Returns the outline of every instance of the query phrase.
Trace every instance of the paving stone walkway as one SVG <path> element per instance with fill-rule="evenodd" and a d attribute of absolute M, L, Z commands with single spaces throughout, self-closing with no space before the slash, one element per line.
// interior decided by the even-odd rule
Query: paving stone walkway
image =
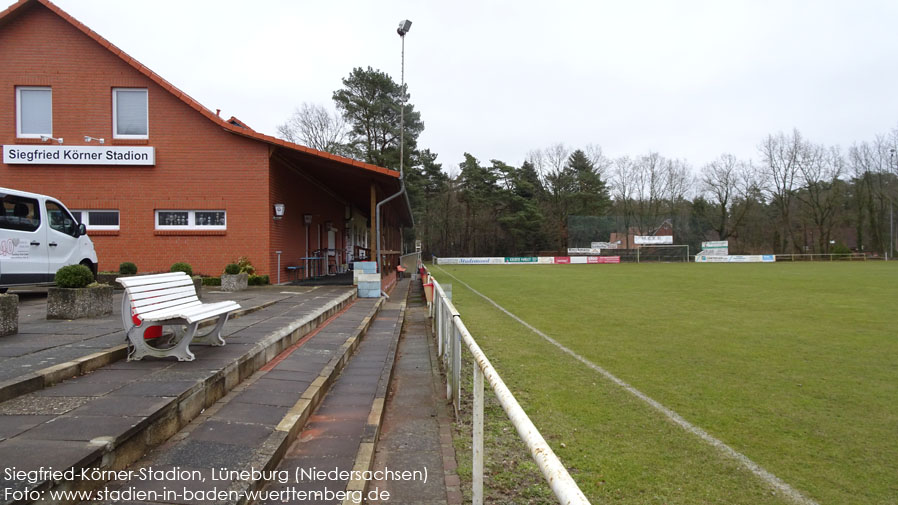
<path fill-rule="evenodd" d="M 229 322 L 225 328 L 227 345 L 220 347 L 193 346 L 197 359 L 191 362 L 178 362 L 169 358 L 114 362 L 98 370 L 32 393 L 0 403 L 0 489 L 46 489 L 51 487 L 76 488 L 80 482 L 55 482 L 43 478 L 35 482 L 6 478 L 7 467 L 23 471 L 51 467 L 57 470 L 85 467 L 98 468 L 122 468 L 141 457 L 146 450 L 165 440 L 265 363 L 272 351 L 328 317 L 324 314 L 351 299 L 351 288 L 326 287 L 302 290 L 286 294 L 272 290 L 265 295 L 277 301 L 268 307 Z M 112 324 L 113 317 L 82 324 L 98 331 Z M 0 348 L 9 341 L 0 338 Z M 60 345 L 45 350 L 60 350 Z M 265 409 L 252 409 L 254 414 Z M 85 340 L 91 333 L 84 331 Z"/>
<path fill-rule="evenodd" d="M 388 480 L 372 481 L 371 486 L 389 493 L 389 499 L 371 499 L 366 503 L 389 505 L 413 504 L 430 505 L 461 504 L 461 496 L 451 435 L 451 419 L 439 373 L 436 353 L 431 336 L 426 306 L 420 281 L 414 283 L 409 295 L 404 325 L 401 336 L 381 434 L 378 442 L 373 470 L 427 470 L 427 480 L 414 479 L 406 481 Z"/>
<path fill-rule="evenodd" d="M 125 342 L 120 313 L 122 291 L 115 291 L 113 298 L 113 313 L 107 317 L 72 320 L 46 320 L 46 290 L 34 289 L 26 291 L 11 291 L 19 295 L 19 333 L 0 338 L 0 383 L 12 380 L 29 373 L 119 345 Z M 242 292 L 228 293 L 204 289 L 204 302 L 213 302 L 225 300 L 235 300 L 245 308 L 259 307 L 286 300 L 294 293 L 310 292 L 322 288 L 269 287 L 250 289 Z M 226 331 L 244 327 L 249 320 L 239 323 L 237 319 L 230 319 Z"/>
<path fill-rule="evenodd" d="M 95 489 L 87 482 L 26 482 L 22 479 L 4 480 L 2 470 L 12 466 L 24 470 L 91 467 L 125 472 L 99 488 L 119 495 L 115 498 L 95 498 L 89 503 L 178 504 L 234 504 L 247 502 L 248 492 L 266 492 L 255 503 L 338 503 L 403 504 L 460 504 L 449 418 L 419 280 L 400 279 L 389 299 L 357 299 L 326 321 L 320 315 L 315 329 L 298 314 L 323 313 L 338 300 L 346 299 L 352 287 L 283 287 L 231 295 L 245 306 L 265 307 L 227 322 L 225 347 L 192 346 L 198 358 L 193 362 L 147 359 L 138 362 L 114 361 L 93 372 L 0 403 L 0 489 Z M 20 335 L 0 340 L 0 368 L 10 382 L 36 368 L 53 365 L 122 343 L 123 335 L 118 314 L 101 319 L 63 322 L 42 320 L 42 301 L 28 298 L 22 305 L 25 324 L 20 324 Z M 375 479 L 348 471 L 386 470 L 416 472 L 411 480 Z M 289 343 L 274 344 L 276 334 Z M 228 299 L 214 292 L 213 299 Z"/>
<path fill-rule="evenodd" d="M 259 502 L 267 505 L 294 503 L 305 505 L 359 503 L 368 490 L 365 479 L 353 478 L 351 471 L 369 471 L 378 434 L 404 312 L 409 280 L 405 279 L 399 282 L 369 329 L 365 338 L 297 439 L 287 450 L 277 470 L 291 477 L 288 482 L 272 482 L 264 490 L 270 498 Z"/>

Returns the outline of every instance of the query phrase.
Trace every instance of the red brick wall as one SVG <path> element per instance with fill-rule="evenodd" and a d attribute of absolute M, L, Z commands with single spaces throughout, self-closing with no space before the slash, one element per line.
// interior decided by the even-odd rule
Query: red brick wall
<path fill-rule="evenodd" d="M 163 271 L 179 260 L 191 263 L 196 273 L 218 275 L 228 261 L 247 255 L 261 273 L 274 273 L 274 248 L 269 247 L 269 232 L 277 232 L 279 240 L 295 249 L 295 233 L 283 233 L 285 221 L 272 224 L 267 144 L 230 134 L 41 5 L 36 5 L 0 28 L 0 144 L 32 144 L 40 141 L 16 139 L 15 85 L 52 86 L 53 136 L 65 138 L 65 145 L 84 145 L 83 136 L 105 137 L 107 145 L 149 145 L 156 149 L 155 167 L 117 166 L 0 165 L 0 186 L 52 195 L 73 209 L 119 209 L 121 231 L 111 235 L 106 232 L 91 232 L 102 270 L 117 270 L 120 261 L 134 261 L 141 272 Z M 135 141 L 112 140 L 112 87 L 139 87 L 148 89 L 149 117 L 149 140 Z M 155 232 L 154 209 L 226 209 L 228 229 L 224 232 Z M 295 203 L 305 193 L 289 194 L 288 215 L 301 216 Z M 194 57 L 187 48 L 184 57 Z M 334 212 L 342 215 L 342 207 Z"/>

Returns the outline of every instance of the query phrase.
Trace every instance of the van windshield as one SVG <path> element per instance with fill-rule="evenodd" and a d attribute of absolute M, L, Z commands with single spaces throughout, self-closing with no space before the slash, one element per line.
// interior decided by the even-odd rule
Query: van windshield
<path fill-rule="evenodd" d="M 0 229 L 4 229 L 31 232 L 36 231 L 40 226 L 40 219 L 39 204 L 36 199 L 13 195 L 0 193 L 0 198 L 2 198 L 2 208 L 0 208 Z"/>

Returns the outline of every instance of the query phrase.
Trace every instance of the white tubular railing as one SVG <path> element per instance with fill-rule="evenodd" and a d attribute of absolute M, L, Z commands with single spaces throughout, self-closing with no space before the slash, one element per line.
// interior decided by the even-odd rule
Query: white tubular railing
<path fill-rule="evenodd" d="M 459 407 L 461 363 L 461 347 L 462 341 L 472 355 L 475 364 L 473 382 L 473 451 L 472 472 L 474 505 L 483 505 L 483 441 L 484 379 L 490 384 L 501 406 L 517 431 L 556 497 L 561 504 L 590 504 L 587 499 L 502 380 L 461 320 L 460 315 L 446 295 L 441 285 L 431 276 L 429 282 L 433 283 L 433 302 L 431 308 L 432 324 L 438 343 L 438 352 L 447 370 L 447 397 L 453 401 L 456 411 Z"/>

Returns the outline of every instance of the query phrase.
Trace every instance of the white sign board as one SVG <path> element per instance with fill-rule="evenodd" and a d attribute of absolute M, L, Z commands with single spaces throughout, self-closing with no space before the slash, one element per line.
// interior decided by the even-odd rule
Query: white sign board
<path fill-rule="evenodd" d="M 592 242 L 590 247 L 597 249 L 617 249 L 620 243 L 619 241 L 614 243 L 608 242 Z"/>
<path fill-rule="evenodd" d="M 601 250 L 597 248 L 568 248 L 568 255 L 599 255 L 601 252 Z"/>
<path fill-rule="evenodd" d="M 726 256 L 729 254 L 728 249 L 728 241 L 709 241 L 705 242 L 702 242 L 702 251 L 698 254 L 705 255 L 715 255 Z"/>
<path fill-rule="evenodd" d="M 696 255 L 695 260 L 697 262 L 714 262 L 737 263 L 768 263 L 775 262 L 775 255 Z"/>
<path fill-rule="evenodd" d="M 634 243 L 638 245 L 664 245 L 673 244 L 673 236 L 669 235 L 664 236 L 634 236 Z"/>
<path fill-rule="evenodd" d="M 128 165 L 151 166 L 155 165 L 155 154 L 154 147 L 144 146 L 73 146 L 51 145 L 3 145 L 3 163 L 8 164 L 55 165 Z"/>

